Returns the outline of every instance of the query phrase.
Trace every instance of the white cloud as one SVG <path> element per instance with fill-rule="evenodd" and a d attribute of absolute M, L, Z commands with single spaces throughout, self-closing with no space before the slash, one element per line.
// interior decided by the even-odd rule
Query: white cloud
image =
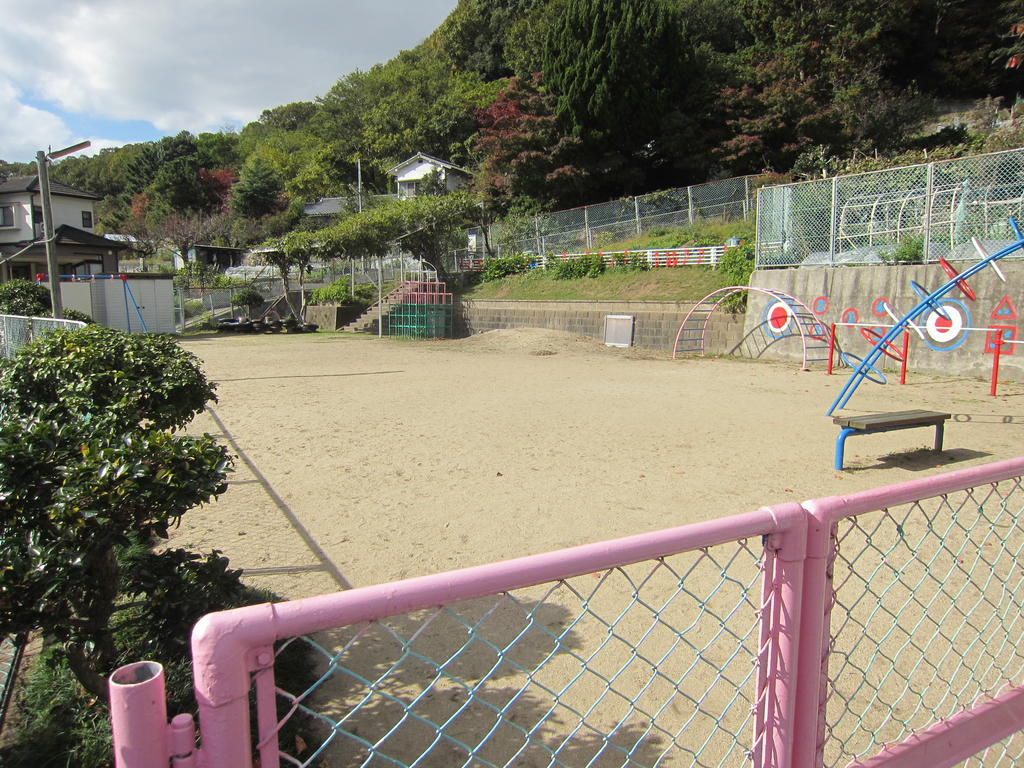
<path fill-rule="evenodd" d="M 38 101 L 50 102 L 66 113 L 123 121 L 147 121 L 163 132 L 214 130 L 229 124 L 241 125 L 256 118 L 263 109 L 322 95 L 343 75 L 388 60 L 401 49 L 412 47 L 425 38 L 456 5 L 456 0 L 309 0 L 297 3 L 260 0 L 51 0 L 47 3 L 17 4 L 6 10 L 0 34 L 0 80 Z M 22 106 L 18 118 L 34 117 L 38 125 L 26 131 L 21 121 L 0 136 L 0 158 L 28 140 L 38 142 L 39 129 L 56 130 L 61 120 L 43 112 Z M 0 95 L 0 104 L 8 105 L 18 97 Z"/>
<path fill-rule="evenodd" d="M 23 162 L 33 159 L 36 151 L 48 149 L 45 145 L 40 145 L 41 137 L 60 142 L 71 138 L 71 132 L 60 118 L 50 113 L 22 104 L 19 100 L 20 95 L 10 82 L 0 77 L 0 114 L 3 118 L 0 122 L 0 159 Z"/>

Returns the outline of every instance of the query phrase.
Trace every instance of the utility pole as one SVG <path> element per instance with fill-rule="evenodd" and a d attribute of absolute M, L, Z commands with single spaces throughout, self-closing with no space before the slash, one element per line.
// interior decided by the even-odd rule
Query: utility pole
<path fill-rule="evenodd" d="M 52 316 L 59 319 L 63 317 L 62 301 L 59 284 L 59 276 L 56 252 L 56 245 L 54 241 L 50 192 L 48 176 L 48 159 L 46 153 L 41 150 L 36 154 L 37 169 L 43 219 L 43 233 L 46 257 Z"/>
<path fill-rule="evenodd" d="M 48 277 L 51 301 L 51 316 L 58 319 L 63 318 L 63 309 L 59 283 L 59 269 L 57 260 L 48 172 L 48 164 L 50 160 L 60 158 L 91 146 L 91 142 L 86 141 L 57 151 L 46 152 L 39 150 L 36 155 L 38 179 L 43 217 L 44 240 L 47 262 Z"/>

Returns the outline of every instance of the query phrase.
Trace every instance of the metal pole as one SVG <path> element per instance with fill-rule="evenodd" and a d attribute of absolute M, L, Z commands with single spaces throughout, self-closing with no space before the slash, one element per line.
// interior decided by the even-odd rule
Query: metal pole
<path fill-rule="evenodd" d="M 929 163 L 927 167 L 927 181 L 925 199 L 924 220 L 923 224 L 924 228 L 923 236 L 924 236 L 922 259 L 923 263 L 928 263 L 930 254 L 931 216 L 933 202 L 934 184 L 934 163 Z"/>
<path fill-rule="evenodd" d="M 641 235 L 642 233 L 640 220 L 639 203 L 639 199 L 636 197 L 634 197 L 634 209 L 636 228 L 636 234 Z"/>
<path fill-rule="evenodd" d="M 354 259 L 350 258 L 350 292 L 353 299 L 355 298 L 355 280 L 354 263 Z"/>
<path fill-rule="evenodd" d="M 36 153 L 39 186 L 42 206 L 45 247 L 52 312 L 53 318 L 63 318 L 63 310 L 59 282 L 59 270 L 57 262 L 56 245 L 53 239 L 53 224 L 49 183 L 47 166 L 48 162 L 46 153 L 41 150 Z"/>
<path fill-rule="evenodd" d="M 838 224 L 837 220 L 838 214 L 838 176 L 833 176 L 831 194 L 830 227 L 830 266 L 834 266 L 837 252 L 837 233 Z"/>
<path fill-rule="evenodd" d="M 382 286 L 382 256 L 378 256 L 378 338 L 382 338 L 382 309 L 383 305 Z"/>
<path fill-rule="evenodd" d="M 361 158 L 357 158 L 357 201 L 358 211 L 362 213 L 362 192 L 361 169 Z"/>

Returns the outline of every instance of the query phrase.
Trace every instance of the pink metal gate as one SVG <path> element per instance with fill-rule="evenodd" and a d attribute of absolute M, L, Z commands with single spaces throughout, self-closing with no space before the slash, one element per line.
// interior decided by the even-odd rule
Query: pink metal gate
<path fill-rule="evenodd" d="M 114 674 L 111 685 L 116 760 L 118 766 L 227 766 L 316 765 L 561 765 L 749 765 L 778 767 L 846 764 L 947 766 L 986 753 L 985 764 L 1013 764 L 1024 755 L 1024 740 L 1011 734 L 1024 727 L 1024 657 L 1018 650 L 1024 614 L 1024 522 L 1024 457 L 853 495 L 771 507 L 733 517 L 467 569 L 273 605 L 256 606 L 204 616 L 193 631 L 193 664 L 202 746 L 197 750 L 190 716 L 178 715 L 169 726 L 160 705 L 158 669 L 136 665 Z M 304 691 L 280 691 L 274 680 L 275 657 L 290 643 L 306 643 L 317 658 L 317 680 Z M 283 743 L 279 731 L 292 718 L 304 718 L 313 740 Z"/>

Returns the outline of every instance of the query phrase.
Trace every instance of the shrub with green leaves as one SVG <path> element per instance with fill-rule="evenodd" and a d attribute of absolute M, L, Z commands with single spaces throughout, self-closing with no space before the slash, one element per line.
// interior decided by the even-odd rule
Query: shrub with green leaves
<path fill-rule="evenodd" d="M 730 285 L 739 286 L 749 285 L 750 279 L 755 267 L 755 253 L 752 245 L 741 245 L 725 249 L 725 254 L 719 259 L 716 269 L 726 276 Z M 747 292 L 730 295 L 726 298 L 722 306 L 726 311 L 734 313 L 745 311 L 747 296 Z"/>
<path fill-rule="evenodd" d="M 532 259 L 525 255 L 514 255 L 516 256 L 503 257 L 490 259 L 485 262 L 482 274 L 482 280 L 486 282 L 499 280 L 516 274 L 520 274 L 529 270 Z"/>
<path fill-rule="evenodd" d="M 14 279 L 0 284 L 0 314 L 7 314 L 25 316 L 50 317 L 51 313 L 51 300 L 49 290 L 45 284 L 23 279 Z"/>
<path fill-rule="evenodd" d="M 625 252 L 617 255 L 614 268 L 621 271 L 628 272 L 634 272 L 649 271 L 651 268 L 650 263 L 645 254 Z"/>
<path fill-rule="evenodd" d="M 311 305 L 336 304 L 346 304 L 351 303 L 353 298 L 350 279 L 346 277 L 342 277 L 328 285 L 317 288 L 311 292 L 309 301 Z"/>
<path fill-rule="evenodd" d="M 880 256 L 885 263 L 893 265 L 902 264 L 919 264 L 923 263 L 924 255 L 924 238 L 919 236 L 905 239 L 901 241 L 894 247 L 887 251 L 880 253 Z"/>
<path fill-rule="evenodd" d="M 265 297 L 258 291 L 250 287 L 235 292 L 231 297 L 231 305 L 238 307 L 243 307 L 250 316 L 254 314 L 258 308 L 262 306 L 265 301 Z"/>
<path fill-rule="evenodd" d="M 177 432 L 215 398 L 214 389 L 203 374 L 198 359 L 164 336 L 134 335 L 94 325 L 79 329 L 54 331 L 27 345 L 0 366 L 0 529 L 0 563 L 0 633 L 12 635 L 36 631 L 61 642 L 66 662 L 84 688 L 99 699 L 106 698 L 106 679 L 121 657 L 112 631 L 121 601 L 122 568 L 118 554 L 130 543 L 168 537 L 168 530 L 185 512 L 222 494 L 231 462 L 224 448 L 208 435 L 191 436 Z"/>
<path fill-rule="evenodd" d="M 63 313 L 64 319 L 79 321 L 88 324 L 95 324 L 96 321 L 88 314 L 72 308 L 64 308 Z"/>
<path fill-rule="evenodd" d="M 602 274 L 606 268 L 603 258 L 597 254 L 588 254 L 580 257 L 564 259 L 559 259 L 549 264 L 548 269 L 552 271 L 552 276 L 556 279 L 563 280 L 587 278 L 595 278 Z"/>

